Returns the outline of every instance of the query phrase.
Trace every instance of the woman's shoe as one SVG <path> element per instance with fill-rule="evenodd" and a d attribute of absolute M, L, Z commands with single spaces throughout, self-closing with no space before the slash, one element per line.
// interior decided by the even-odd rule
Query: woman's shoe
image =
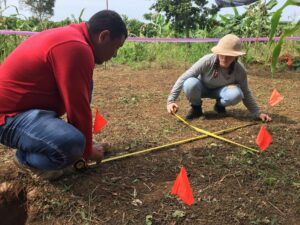
<path fill-rule="evenodd" d="M 198 118 L 200 118 L 202 115 L 203 117 L 202 106 L 197 106 L 191 105 L 191 109 L 190 110 L 187 114 L 185 118 L 187 119 L 185 120 L 190 120 Z"/>
<path fill-rule="evenodd" d="M 226 108 L 225 107 L 220 105 L 216 102 L 214 106 L 214 111 L 218 113 L 219 114 L 226 114 Z"/>

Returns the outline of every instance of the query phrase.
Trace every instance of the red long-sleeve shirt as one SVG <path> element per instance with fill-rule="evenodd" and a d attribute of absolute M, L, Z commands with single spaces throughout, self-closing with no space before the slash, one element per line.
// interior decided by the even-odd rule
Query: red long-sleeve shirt
<path fill-rule="evenodd" d="M 55 111 L 60 116 L 67 113 L 68 122 L 81 131 L 86 136 L 86 148 L 83 156 L 86 157 L 91 153 L 92 147 L 92 115 L 89 100 L 89 95 L 93 72 L 95 64 L 94 62 L 93 47 L 89 36 L 87 27 L 85 23 L 81 23 L 48 30 L 37 34 L 27 39 L 18 46 L 6 59 L 0 67 L 0 125 L 5 124 L 5 118 L 30 109 L 41 109 Z"/>

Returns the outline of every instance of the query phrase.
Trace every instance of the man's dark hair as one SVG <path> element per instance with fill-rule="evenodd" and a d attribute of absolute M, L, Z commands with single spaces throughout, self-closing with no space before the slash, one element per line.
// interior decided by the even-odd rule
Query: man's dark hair
<path fill-rule="evenodd" d="M 87 23 L 89 30 L 90 34 L 95 34 L 101 32 L 105 30 L 109 30 L 111 34 L 110 35 L 111 39 L 114 39 L 122 36 L 123 35 L 124 35 L 126 39 L 128 35 L 128 32 L 125 24 L 120 15 L 114 11 L 110 10 L 103 10 L 98 12 L 91 17 Z"/>

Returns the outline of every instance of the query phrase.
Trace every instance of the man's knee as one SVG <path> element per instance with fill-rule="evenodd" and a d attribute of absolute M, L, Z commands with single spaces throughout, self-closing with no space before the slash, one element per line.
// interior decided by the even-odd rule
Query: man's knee
<path fill-rule="evenodd" d="M 84 135 L 79 131 L 75 132 L 67 138 L 63 145 L 60 148 L 60 149 L 65 156 L 65 160 L 64 165 L 65 166 L 69 165 L 73 163 L 81 157 L 85 149 L 86 142 L 85 139 Z"/>

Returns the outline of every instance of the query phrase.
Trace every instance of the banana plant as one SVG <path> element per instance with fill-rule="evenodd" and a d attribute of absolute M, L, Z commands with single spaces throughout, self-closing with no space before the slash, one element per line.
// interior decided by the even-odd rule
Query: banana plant
<path fill-rule="evenodd" d="M 2 16 L 2 14 L 7 8 L 7 1 L 5 0 L 0 0 L 0 16 Z"/>
<path fill-rule="evenodd" d="M 247 10 L 240 15 L 236 7 L 232 7 L 234 14 L 220 16 L 221 20 L 220 22 L 223 29 L 223 33 L 234 33 L 242 37 L 258 37 L 266 35 L 269 35 L 270 31 L 270 26 L 271 22 L 270 18 L 272 14 L 271 12 L 272 8 L 276 6 L 277 2 L 276 0 L 271 0 L 267 2 L 260 0 L 255 3 L 245 8 Z"/>
<path fill-rule="evenodd" d="M 85 9 L 84 7 L 81 11 L 79 16 L 77 18 L 73 13 L 71 16 L 72 20 L 71 18 L 72 22 L 77 23 L 81 23 L 83 21 L 82 17 L 84 13 Z"/>
<path fill-rule="evenodd" d="M 16 10 L 16 14 L 18 15 L 20 14 L 18 8 L 16 6 L 12 5 L 7 5 L 7 1 L 5 0 L 0 0 L 0 14 L 1 18 L 4 12 L 5 11 L 10 8 L 14 8 Z"/>

